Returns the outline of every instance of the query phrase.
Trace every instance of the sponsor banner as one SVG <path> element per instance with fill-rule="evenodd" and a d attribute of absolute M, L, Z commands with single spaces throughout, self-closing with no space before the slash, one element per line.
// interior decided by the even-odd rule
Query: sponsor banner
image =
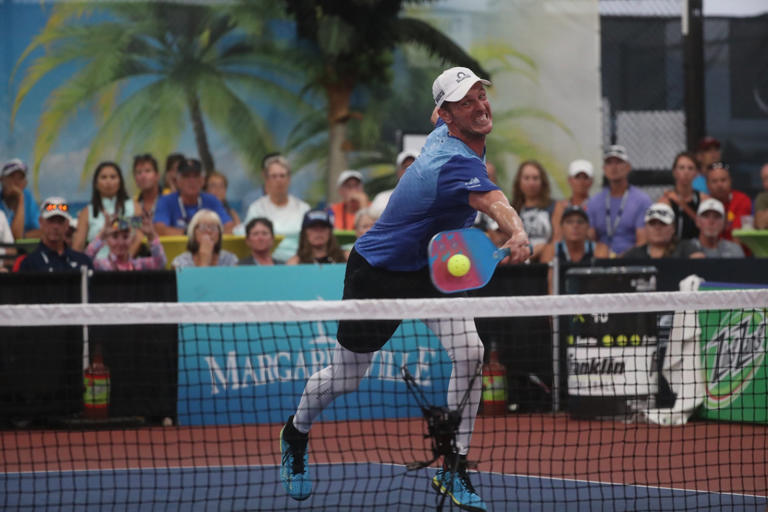
<path fill-rule="evenodd" d="M 766 330 L 768 310 L 764 309 L 752 310 L 723 310 L 699 312 L 699 324 L 701 328 L 701 350 L 706 381 L 706 395 L 702 412 L 703 417 L 731 421 L 768 422 L 768 368 L 766 368 L 766 351 L 768 344 L 766 337 Z"/>
<path fill-rule="evenodd" d="M 296 409 L 307 378 L 329 364 L 336 341 L 337 322 L 303 322 L 297 317 L 296 322 L 259 324 L 183 325 L 179 327 L 178 420 L 180 425 L 210 425 L 283 422 Z M 437 337 L 421 321 L 408 321 L 399 327 L 392 339 L 374 356 L 372 364 L 358 390 L 340 397 L 320 417 L 325 421 L 420 416 L 421 412 L 401 377 L 401 368 L 405 365 L 432 404 L 444 406 L 451 364 Z M 345 265 L 301 265 L 288 267 L 201 268 L 181 271 L 177 276 L 179 301 L 284 300 L 340 299 Z"/>
<path fill-rule="evenodd" d="M 657 385 L 657 373 L 655 369 L 656 345 L 646 346 L 627 346 L 620 348 L 608 348 L 593 346 L 573 346 L 567 348 L 568 395 L 601 397 L 616 396 L 643 396 L 655 393 Z"/>

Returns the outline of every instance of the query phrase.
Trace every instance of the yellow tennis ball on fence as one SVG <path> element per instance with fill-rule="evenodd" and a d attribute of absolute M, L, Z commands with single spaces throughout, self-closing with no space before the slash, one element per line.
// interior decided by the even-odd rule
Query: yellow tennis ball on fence
<path fill-rule="evenodd" d="M 462 254 L 455 254 L 448 259 L 447 264 L 448 271 L 452 276 L 456 277 L 460 277 L 466 275 L 469 271 L 471 267 L 471 263 L 468 257 Z"/>

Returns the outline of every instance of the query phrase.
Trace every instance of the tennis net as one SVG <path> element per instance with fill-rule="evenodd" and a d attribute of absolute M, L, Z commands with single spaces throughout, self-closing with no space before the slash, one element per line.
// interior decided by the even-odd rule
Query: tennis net
<path fill-rule="evenodd" d="M 768 505 L 768 371 L 765 360 L 768 289 L 487 298 L 236 303 L 151 303 L 4 306 L 0 311 L 0 504 L 2 510 L 446 510 L 457 506 L 434 491 L 432 482 L 446 454 L 454 453 L 466 438 L 464 412 L 479 405 L 467 457 L 471 482 L 489 510 L 765 510 Z M 374 355 L 366 372 L 316 418 L 308 437 L 312 494 L 304 501 L 291 500 L 281 482 L 279 431 L 296 409 L 308 378 L 330 362 L 334 355 L 339 320 L 402 320 L 391 340 Z M 452 374 L 463 374 L 465 387 L 477 386 L 477 396 L 449 387 Z M 485 350 L 482 362 L 471 349 L 473 327 L 472 319 Z M 360 337 L 375 336 L 381 324 L 356 324 Z M 452 360 L 441 342 L 452 338 L 454 358 L 469 354 L 471 364 Z"/>

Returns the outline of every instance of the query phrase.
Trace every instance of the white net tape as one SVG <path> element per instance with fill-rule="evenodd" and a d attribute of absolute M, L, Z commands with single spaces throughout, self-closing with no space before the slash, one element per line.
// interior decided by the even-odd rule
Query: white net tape
<path fill-rule="evenodd" d="M 365 319 L 481 318 L 547 316 L 601 313 L 628 313 L 736 308 L 743 309 L 768 308 L 768 289 L 692 292 L 656 292 L 543 296 L 434 299 L 393 299 L 328 301 L 153 303 L 58 304 L 52 305 L 13 305 L 0 308 L 0 326 L 163 324 L 189 323 L 206 324 L 252 322 L 278 322 Z"/>

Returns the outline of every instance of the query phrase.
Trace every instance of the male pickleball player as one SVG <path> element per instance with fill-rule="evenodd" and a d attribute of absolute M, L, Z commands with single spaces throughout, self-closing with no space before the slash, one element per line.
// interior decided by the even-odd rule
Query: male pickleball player
<path fill-rule="evenodd" d="M 485 88 L 491 82 L 478 78 L 469 68 L 455 67 L 443 72 L 433 83 L 433 95 L 442 123 L 430 134 L 420 155 L 398 183 L 381 217 L 367 233 L 357 240 L 347 263 L 342 299 L 397 298 L 420 298 L 441 296 L 429 279 L 427 243 L 439 231 L 472 226 L 478 210 L 490 215 L 509 238 L 504 246 L 510 248 L 512 262 L 522 262 L 530 256 L 528 240 L 519 217 L 502 192 L 488 178 L 484 161 L 486 135 L 492 130 L 492 114 Z M 401 322 L 395 321 L 340 321 L 331 364 L 309 378 L 295 414 L 288 419 L 280 434 L 282 458 L 281 480 L 291 498 L 302 500 L 310 497 L 312 486 L 308 465 L 308 434 L 315 419 L 338 395 L 356 390 L 371 363 L 374 354 L 386 343 Z M 432 480 L 432 485 L 439 493 L 447 493 L 458 506 L 467 510 L 486 511 L 486 506 L 473 487 L 467 474 L 466 459 L 481 394 L 481 379 L 475 378 L 483 359 L 483 347 L 471 318 L 448 322 L 424 321 L 437 336 L 453 364 L 447 395 L 447 406 L 455 411 L 469 390 L 456 438 L 457 452 L 447 459 Z"/>

